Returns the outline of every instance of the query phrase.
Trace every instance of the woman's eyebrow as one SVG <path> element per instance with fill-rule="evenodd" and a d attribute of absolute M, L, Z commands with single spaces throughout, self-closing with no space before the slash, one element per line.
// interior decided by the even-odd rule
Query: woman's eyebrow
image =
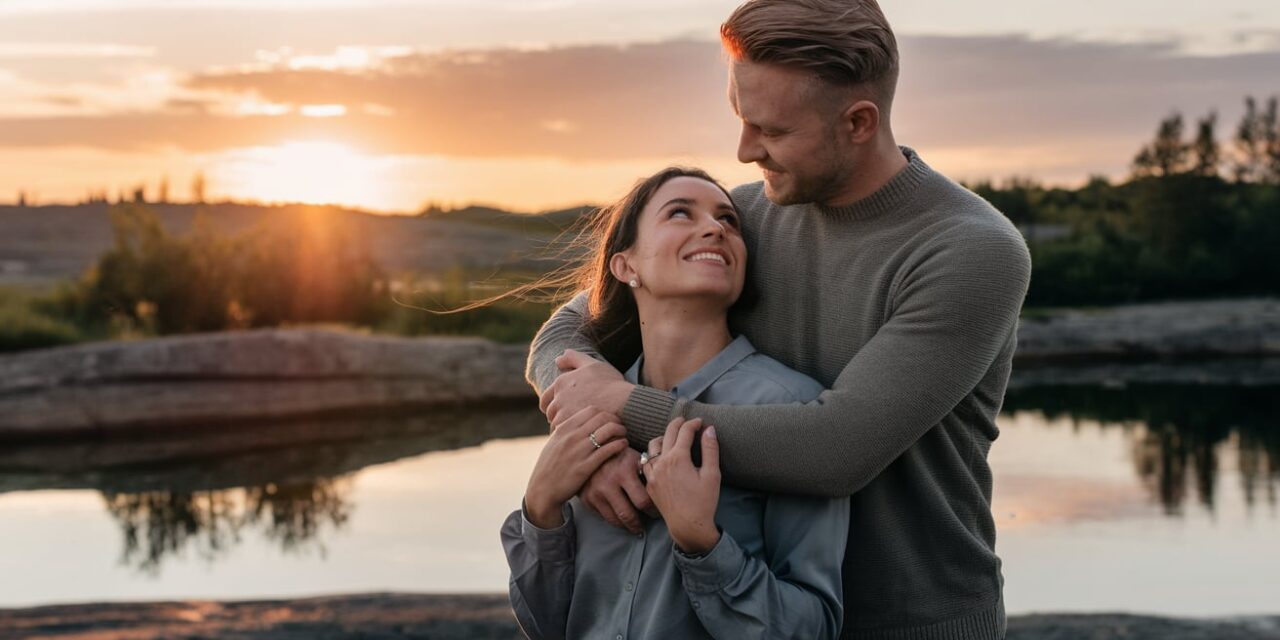
<path fill-rule="evenodd" d="M 663 204 L 661 208 L 665 208 L 673 204 L 681 204 L 687 206 L 692 206 L 696 204 L 696 203 L 693 199 L 678 197 L 670 200 L 667 203 Z"/>

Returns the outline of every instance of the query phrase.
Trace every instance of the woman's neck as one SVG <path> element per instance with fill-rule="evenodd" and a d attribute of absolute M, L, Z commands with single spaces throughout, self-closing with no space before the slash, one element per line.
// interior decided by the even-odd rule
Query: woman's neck
<path fill-rule="evenodd" d="M 661 389 L 670 389 L 698 370 L 733 341 L 727 323 L 726 310 L 718 305 L 697 304 L 686 301 L 648 301 L 639 310 L 644 357 L 641 381 L 645 385 Z"/>

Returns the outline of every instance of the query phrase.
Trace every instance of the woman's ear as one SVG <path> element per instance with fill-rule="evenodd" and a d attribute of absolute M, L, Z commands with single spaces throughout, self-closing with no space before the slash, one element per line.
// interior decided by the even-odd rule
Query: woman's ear
<path fill-rule="evenodd" d="M 637 277 L 635 272 L 628 263 L 628 257 L 623 251 L 615 254 L 610 258 L 609 265 L 611 273 L 620 282 L 627 283 Z"/>

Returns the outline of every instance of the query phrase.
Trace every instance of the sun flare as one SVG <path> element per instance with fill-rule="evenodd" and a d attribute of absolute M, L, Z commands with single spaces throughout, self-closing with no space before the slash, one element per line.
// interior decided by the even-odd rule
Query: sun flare
<path fill-rule="evenodd" d="M 380 207 L 384 200 L 380 191 L 380 178 L 386 160 L 368 156 L 346 144 L 326 141 L 291 141 L 274 146 L 249 148 L 233 153 L 217 172 L 217 182 L 235 193 L 236 197 L 270 203 L 295 202 L 314 204 L 335 204 L 363 207 Z"/>

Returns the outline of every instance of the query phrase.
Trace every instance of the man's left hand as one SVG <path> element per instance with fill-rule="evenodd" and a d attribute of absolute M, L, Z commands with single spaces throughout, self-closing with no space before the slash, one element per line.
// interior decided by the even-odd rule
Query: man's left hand
<path fill-rule="evenodd" d="M 557 417 L 571 417 L 589 405 L 619 416 L 634 386 L 626 381 L 620 373 L 610 365 L 573 350 L 567 350 L 555 360 L 562 373 L 542 394 L 539 406 L 554 429 L 558 423 Z"/>

